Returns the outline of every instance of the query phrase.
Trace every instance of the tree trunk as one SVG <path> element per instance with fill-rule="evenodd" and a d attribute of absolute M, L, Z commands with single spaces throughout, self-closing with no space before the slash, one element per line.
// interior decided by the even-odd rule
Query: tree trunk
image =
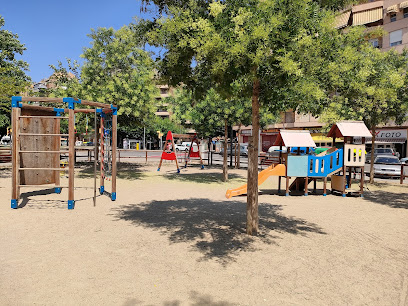
<path fill-rule="evenodd" d="M 372 184 L 374 183 L 374 158 L 375 140 L 375 135 L 376 137 L 375 130 L 375 126 L 373 126 L 371 131 L 372 135 L 371 146 L 371 152 L 370 169 L 370 178 L 369 183 Z"/>
<path fill-rule="evenodd" d="M 250 139 L 248 157 L 248 168 L 247 191 L 247 234 L 252 235 L 257 235 L 259 230 L 258 221 L 258 153 L 259 131 L 259 103 L 260 83 L 258 78 L 256 78 L 253 83 L 252 106 L 252 136 Z"/>
<path fill-rule="evenodd" d="M 240 169 L 240 154 L 241 152 L 240 147 L 241 141 L 240 143 L 241 129 L 242 124 L 240 122 L 238 132 L 238 142 L 237 144 L 238 148 L 237 155 L 237 159 L 236 168 Z"/>
<path fill-rule="evenodd" d="M 227 149 L 228 131 L 228 123 L 226 119 L 225 121 L 225 130 L 224 141 L 223 160 L 223 181 L 226 182 L 228 181 L 228 162 L 227 153 L 228 155 Z"/>

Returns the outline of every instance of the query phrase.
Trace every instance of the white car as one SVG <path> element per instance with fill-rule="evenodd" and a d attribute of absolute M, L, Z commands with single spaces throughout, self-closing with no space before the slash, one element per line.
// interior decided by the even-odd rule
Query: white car
<path fill-rule="evenodd" d="M 401 164 L 398 158 L 398 157 L 390 155 L 378 155 L 375 157 L 374 164 L 374 175 L 379 177 L 383 176 L 388 177 L 393 177 L 391 176 L 399 177 L 401 174 Z M 367 161 L 364 167 L 364 171 L 369 175 L 370 171 L 370 163 L 371 162 Z"/>
<path fill-rule="evenodd" d="M 283 153 L 287 153 L 287 147 L 283 146 L 282 145 L 282 149 L 283 150 L 280 150 L 280 146 L 271 146 L 268 150 L 268 154 L 271 156 L 279 156 L 279 153 L 282 151 L 282 154 Z"/>
<path fill-rule="evenodd" d="M 191 144 L 191 142 L 183 142 L 180 144 L 175 144 L 175 147 L 176 151 L 184 151 L 188 152 L 190 148 Z M 198 148 L 196 143 L 193 144 L 193 149 L 194 151 L 198 151 Z"/>
<path fill-rule="evenodd" d="M 403 164 L 408 164 L 408 157 L 404 157 L 406 158 L 403 158 L 399 161 Z"/>

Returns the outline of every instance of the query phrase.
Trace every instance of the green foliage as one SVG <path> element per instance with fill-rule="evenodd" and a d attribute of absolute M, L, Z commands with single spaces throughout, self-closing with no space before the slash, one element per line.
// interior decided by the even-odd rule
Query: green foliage
<path fill-rule="evenodd" d="M 214 88 L 209 89 L 203 99 L 194 99 L 192 92 L 185 88 L 179 88 L 173 97 L 166 98 L 166 102 L 172 107 L 173 114 L 182 125 L 191 125 L 201 138 L 212 137 L 220 135 L 224 135 L 225 121 L 230 125 L 237 125 L 241 124 L 245 126 L 251 124 L 251 100 L 244 98 L 239 98 L 239 89 L 236 88 L 238 94 L 229 99 L 223 99 Z M 276 121 L 279 115 L 269 113 L 261 109 L 261 125 L 265 126 Z"/>
<path fill-rule="evenodd" d="M 137 38 L 132 30 L 127 25 L 116 31 L 111 28 L 100 28 L 93 30 L 89 36 L 92 40 L 92 47 L 86 48 L 81 56 L 85 62 L 81 68 L 77 62 L 68 61 L 68 70 L 60 62 L 57 67 L 51 66 L 54 70 L 54 76 L 57 80 L 57 86 L 51 95 L 57 96 L 65 96 L 80 97 L 85 100 L 97 101 L 103 103 L 114 104 L 118 106 L 118 127 L 125 130 L 130 129 L 138 130 L 154 118 L 154 112 L 156 107 L 155 97 L 159 94 L 154 82 L 154 64 L 148 52 L 141 49 Z M 69 76 L 70 71 L 75 77 Z"/>
<path fill-rule="evenodd" d="M 144 3 L 146 6 L 150 4 L 154 4 L 158 7 L 160 12 L 168 11 L 168 7 L 176 6 L 182 8 L 187 8 L 191 1 L 192 0 L 143 0 L 142 3 Z M 363 0 L 316 0 L 315 2 L 319 4 L 323 7 L 335 10 L 341 9 L 346 7 L 352 4 L 362 3 L 367 1 Z M 206 6 L 213 1 L 210 0 L 207 1 L 203 0 L 198 1 L 198 6 L 203 8 L 208 7 Z M 222 3 L 226 1 L 218 1 Z"/>
<path fill-rule="evenodd" d="M 331 118 L 334 120 L 339 118 L 346 119 L 363 120 L 371 130 L 381 124 L 385 124 L 390 120 L 394 120 L 398 123 L 402 123 L 407 117 L 408 110 L 407 73 L 408 61 L 406 53 L 400 54 L 393 50 L 384 52 L 372 47 L 367 42 L 361 42 L 360 44 L 348 45 L 338 50 L 337 58 L 325 75 L 332 84 L 336 93 L 332 99 L 332 103 L 327 107 L 323 117 L 327 120 Z"/>
<path fill-rule="evenodd" d="M 174 86 L 182 83 L 190 90 L 195 100 L 203 100 L 209 88 L 213 88 L 224 100 L 230 100 L 237 96 L 249 100 L 252 95 L 252 87 L 254 79 L 259 79 L 261 88 L 260 102 L 264 109 L 273 114 L 291 108 L 304 112 L 311 106 L 313 114 L 321 111 L 321 104 L 327 103 L 328 85 L 321 71 L 329 63 L 331 51 L 336 45 L 338 33 L 334 26 L 334 14 L 321 8 L 316 1 L 305 0 L 277 1 L 253 1 L 214 1 L 204 8 L 195 2 L 188 2 L 187 6 L 167 6 L 168 16 L 158 19 L 147 34 L 150 43 L 164 47 L 166 51 L 161 62 L 160 71 L 168 83 Z M 240 84 L 238 96 L 233 84 Z"/>
<path fill-rule="evenodd" d="M 21 60 L 16 59 L 17 54 L 22 55 L 26 49 L 23 44 L 22 45 L 18 39 L 18 35 L 7 30 L 3 29 L 5 22 L 4 18 L 0 15 L 0 128 L 10 124 L 10 108 L 11 96 L 16 95 L 24 91 L 29 84 L 30 78 L 25 74 L 28 69 L 28 64 Z"/>

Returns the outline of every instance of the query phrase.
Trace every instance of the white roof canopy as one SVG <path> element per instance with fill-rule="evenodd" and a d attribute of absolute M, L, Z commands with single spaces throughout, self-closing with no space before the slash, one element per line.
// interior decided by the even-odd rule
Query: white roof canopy
<path fill-rule="evenodd" d="M 343 121 L 337 123 L 333 125 L 328 134 L 328 137 L 371 137 L 371 133 L 370 132 L 366 126 L 363 121 Z"/>
<path fill-rule="evenodd" d="M 280 135 L 279 133 L 278 137 L 275 142 L 275 145 L 282 145 L 288 147 L 316 147 L 316 145 L 312 138 L 312 137 L 309 131 L 305 130 L 280 130 Z"/>

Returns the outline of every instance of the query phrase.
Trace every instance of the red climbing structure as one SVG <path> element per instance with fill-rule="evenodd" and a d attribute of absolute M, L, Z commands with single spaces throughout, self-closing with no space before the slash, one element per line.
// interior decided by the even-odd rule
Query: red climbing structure
<path fill-rule="evenodd" d="M 171 131 L 168 131 L 166 138 L 166 143 L 163 149 L 162 155 L 160 161 L 157 172 L 158 170 L 159 172 L 161 167 L 163 159 L 164 160 L 168 160 L 173 161 L 173 159 L 176 163 L 177 169 L 177 173 L 181 173 L 178 164 L 177 157 L 175 152 L 175 148 L 174 139 Z"/>
<path fill-rule="evenodd" d="M 204 165 L 202 160 L 199 143 L 196 133 L 191 142 L 187 159 L 185 161 L 185 167 L 186 169 L 187 165 L 191 158 L 199 158 L 200 160 L 201 169 L 204 169 Z M 196 143 L 198 151 L 194 151 L 194 143 Z"/>

